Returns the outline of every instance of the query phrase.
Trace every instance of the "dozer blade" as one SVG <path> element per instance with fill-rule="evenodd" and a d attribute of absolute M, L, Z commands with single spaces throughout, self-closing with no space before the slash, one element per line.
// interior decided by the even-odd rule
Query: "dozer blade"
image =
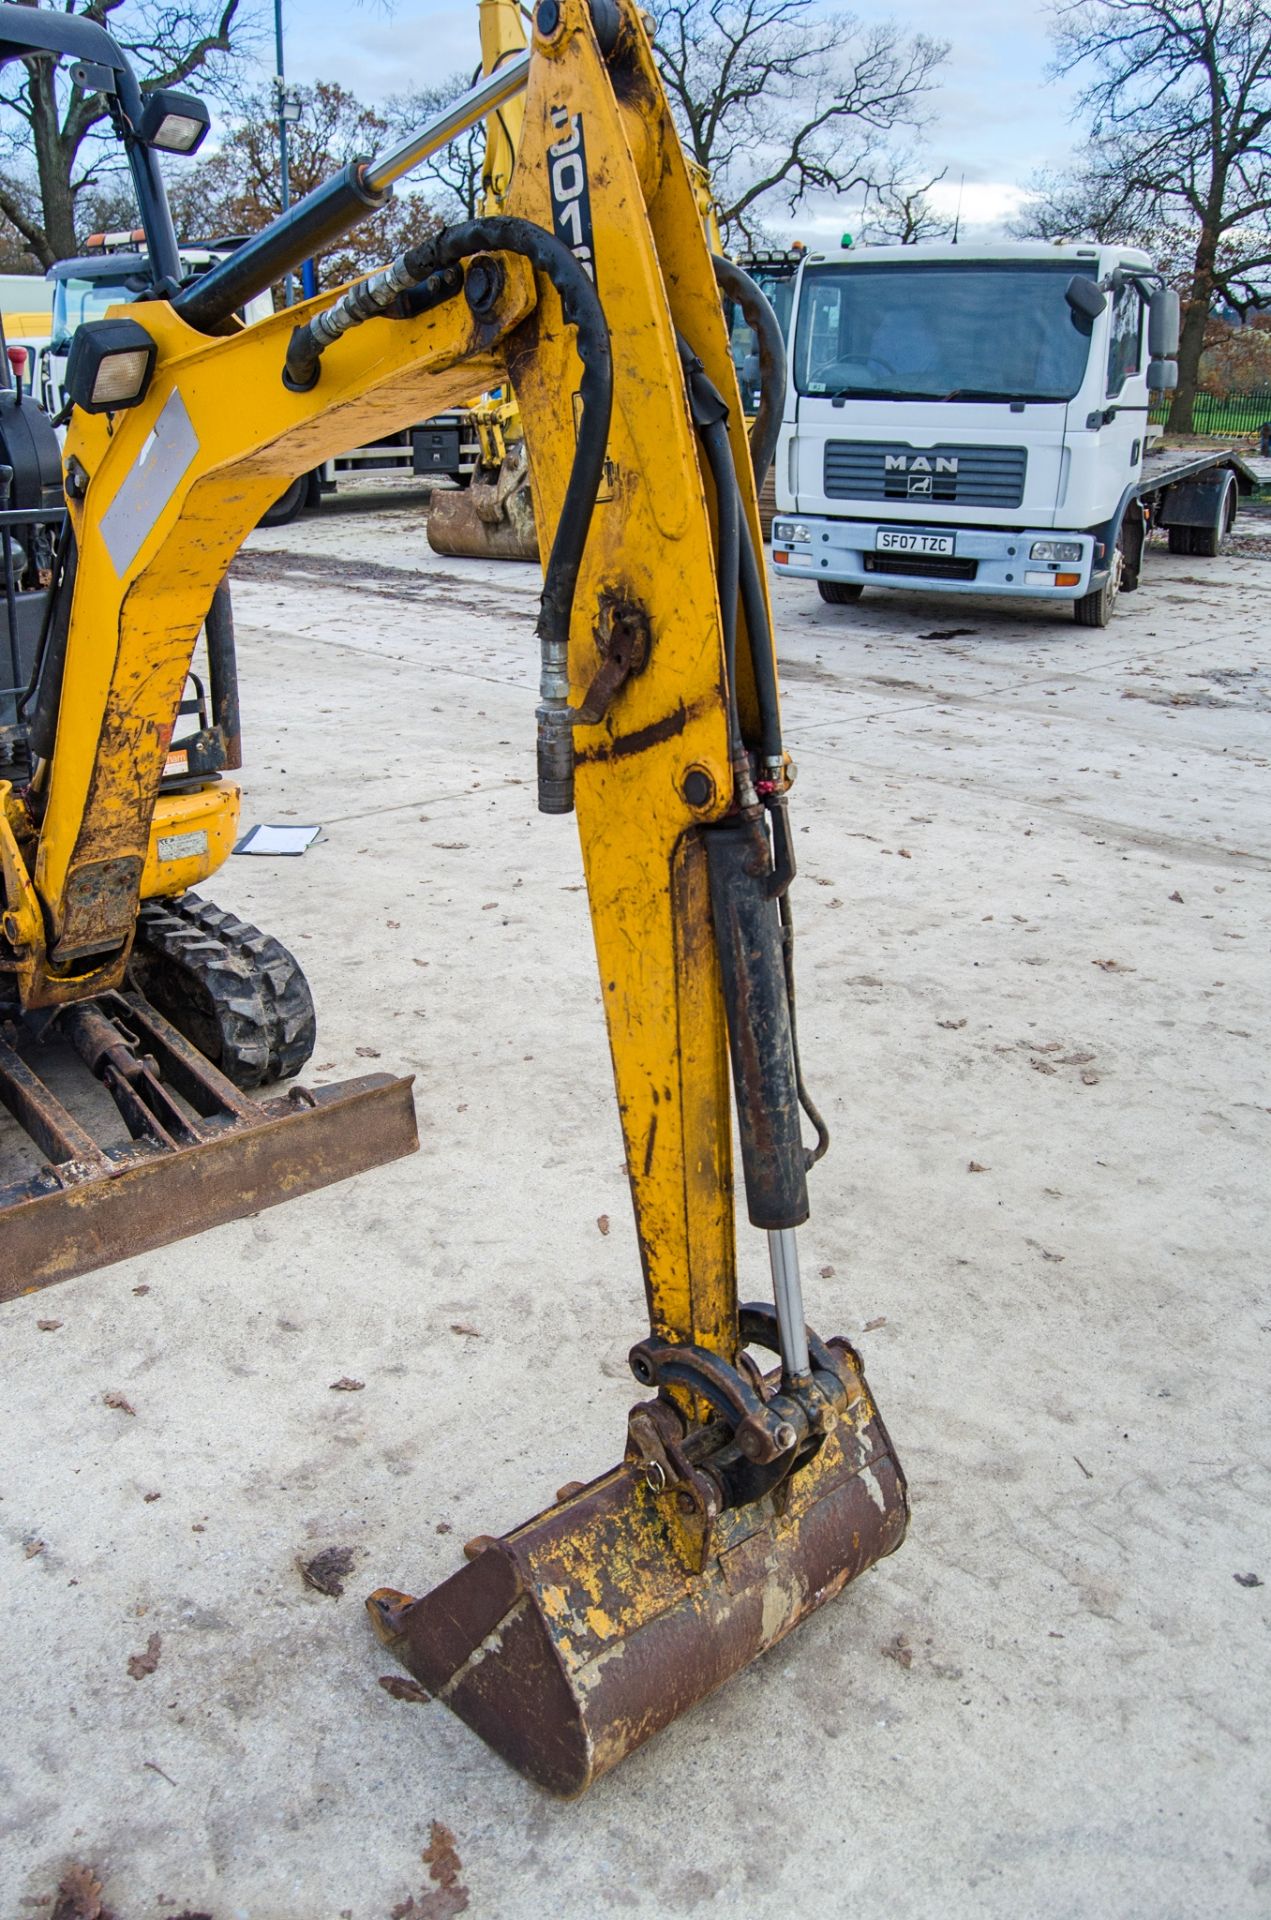
<path fill-rule="evenodd" d="M 0 1039 L 0 1099 L 47 1162 L 33 1178 L 0 1191 L 0 1299 L 6 1300 L 275 1205 L 414 1151 L 418 1145 L 411 1079 L 377 1073 L 312 1090 L 294 1086 L 286 1095 L 260 1102 L 241 1092 L 139 995 L 111 994 L 63 1011 L 58 1028 L 107 1089 L 133 1137 L 123 1145 L 104 1145 L 62 1103 L 14 1046 Z"/>
<path fill-rule="evenodd" d="M 536 1783 L 561 1796 L 576 1797 L 669 1722 L 698 1703 L 900 1543 L 908 1520 L 904 1479 L 853 1352 L 835 1342 L 848 1400 L 819 1450 L 779 1492 L 715 1516 L 703 1535 L 684 1523 L 686 1496 L 633 1457 L 499 1540 L 472 1542 L 470 1563 L 422 1599 L 382 1589 L 366 1602 L 377 1634 L 414 1676 L 509 1762 Z M 633 1427 L 654 1409 L 647 1405 L 633 1411 Z"/>

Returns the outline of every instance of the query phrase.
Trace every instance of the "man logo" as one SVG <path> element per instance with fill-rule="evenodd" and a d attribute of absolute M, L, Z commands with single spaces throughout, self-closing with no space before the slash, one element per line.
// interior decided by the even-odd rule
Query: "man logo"
<path fill-rule="evenodd" d="M 913 475 L 956 475 L 959 468 L 958 456 L 935 455 L 934 459 L 923 454 L 911 455 L 887 453 L 884 457 L 885 472 Z M 925 491 L 931 491 L 929 483 Z"/>

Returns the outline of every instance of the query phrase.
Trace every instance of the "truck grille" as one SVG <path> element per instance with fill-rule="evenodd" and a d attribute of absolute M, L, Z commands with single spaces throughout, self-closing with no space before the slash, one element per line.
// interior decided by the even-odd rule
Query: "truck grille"
<path fill-rule="evenodd" d="M 824 491 L 828 498 L 890 502 L 905 501 L 919 508 L 926 502 L 985 508 L 1016 508 L 1022 503 L 1027 460 L 1027 448 L 944 445 L 920 449 L 905 443 L 830 441 L 826 442 L 824 457 Z"/>
<path fill-rule="evenodd" d="M 863 569 L 870 573 L 954 579 L 968 581 L 977 579 L 978 561 L 970 558 L 964 559 L 955 557 L 865 553 L 863 557 Z"/>

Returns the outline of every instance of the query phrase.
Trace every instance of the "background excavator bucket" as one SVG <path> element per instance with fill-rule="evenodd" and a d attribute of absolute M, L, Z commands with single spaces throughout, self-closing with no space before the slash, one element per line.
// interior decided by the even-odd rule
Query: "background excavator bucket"
<path fill-rule="evenodd" d="M 433 552 L 456 557 L 539 561 L 539 549 L 532 496 L 528 480 L 524 443 L 520 442 L 508 453 L 492 479 L 479 469 L 466 488 L 432 493 L 428 511 L 427 536 Z"/>
<path fill-rule="evenodd" d="M 412 1674 L 509 1762 L 536 1783 L 563 1797 L 577 1796 L 660 1729 L 712 1692 L 901 1542 L 908 1519 L 904 1478 L 853 1352 L 835 1342 L 847 1405 L 814 1457 L 773 1495 L 716 1516 L 702 1529 L 684 1519 L 685 1497 L 635 1457 L 582 1488 L 565 1490 L 559 1502 L 502 1539 L 471 1543 L 469 1564 L 420 1600 L 382 1589 L 366 1602 L 377 1634 Z"/>

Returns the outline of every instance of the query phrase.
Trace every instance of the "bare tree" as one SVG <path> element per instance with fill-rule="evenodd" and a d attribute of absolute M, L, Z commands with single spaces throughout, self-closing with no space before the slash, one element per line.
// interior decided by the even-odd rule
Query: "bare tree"
<path fill-rule="evenodd" d="M 791 213 L 808 192 L 858 193 L 891 176 L 887 145 L 897 132 L 918 127 L 948 45 L 917 35 L 909 37 L 893 24 L 863 25 L 850 13 L 822 13 L 815 0 L 663 0 L 655 8 L 657 60 L 687 151 L 710 175 L 725 231 L 750 238 L 763 217 L 763 202 L 781 199 Z"/>
<path fill-rule="evenodd" d="M 1024 226 L 1047 236 L 1131 240 L 1147 245 L 1179 280 L 1185 299 L 1178 386 L 1169 418 L 1173 429 L 1190 432 L 1207 322 L 1216 297 L 1243 314 L 1265 301 L 1271 284 L 1271 11 L 1264 0 L 1074 0 L 1056 10 L 1057 71 L 1083 68 L 1091 75 L 1076 109 L 1089 123 L 1090 145 L 1072 173 L 1044 180 Z"/>
<path fill-rule="evenodd" d="M 170 199 L 179 234 L 188 241 L 256 232 L 280 213 L 277 104 L 272 87 L 239 96 L 232 120 L 214 153 L 176 172 L 170 184 Z M 311 87 L 288 87 L 299 104 L 299 119 L 287 128 L 291 198 L 300 198 L 333 175 L 351 159 L 370 156 L 382 146 L 389 129 L 385 116 L 365 107 L 336 83 L 320 82 Z M 319 284 L 331 287 L 376 266 L 438 226 L 436 215 L 422 196 L 404 193 L 341 239 L 319 264 Z M 110 212 L 118 221 L 120 208 L 97 202 L 97 213 Z"/>
<path fill-rule="evenodd" d="M 439 212 L 451 220 L 471 219 L 477 215 L 480 200 L 485 143 L 485 125 L 479 122 L 424 162 L 417 172 L 418 181 L 429 184 L 430 197 Z M 461 72 L 452 75 L 438 87 L 391 98 L 384 109 L 392 131 L 404 134 L 438 114 L 473 85 L 473 76 Z"/>
<path fill-rule="evenodd" d="M 6 164 L 0 172 L 0 217 L 18 234 L 33 263 L 45 268 L 76 251 L 76 203 L 119 169 L 120 149 L 100 136 L 110 113 L 108 97 L 72 84 L 68 67 L 47 54 L 9 63 L 0 80 L 0 152 Z M 200 70 L 213 77 L 240 45 L 239 0 L 88 0 L 83 6 L 68 0 L 66 8 L 108 28 L 132 60 L 144 92 L 178 85 Z"/>
<path fill-rule="evenodd" d="M 947 169 L 943 169 L 920 185 L 912 184 L 914 161 L 912 155 L 897 156 L 890 176 L 876 183 L 867 197 L 863 216 L 861 237 L 866 243 L 911 245 L 945 239 L 952 233 L 954 222 L 936 211 L 929 198 L 931 189 L 944 179 Z"/>

